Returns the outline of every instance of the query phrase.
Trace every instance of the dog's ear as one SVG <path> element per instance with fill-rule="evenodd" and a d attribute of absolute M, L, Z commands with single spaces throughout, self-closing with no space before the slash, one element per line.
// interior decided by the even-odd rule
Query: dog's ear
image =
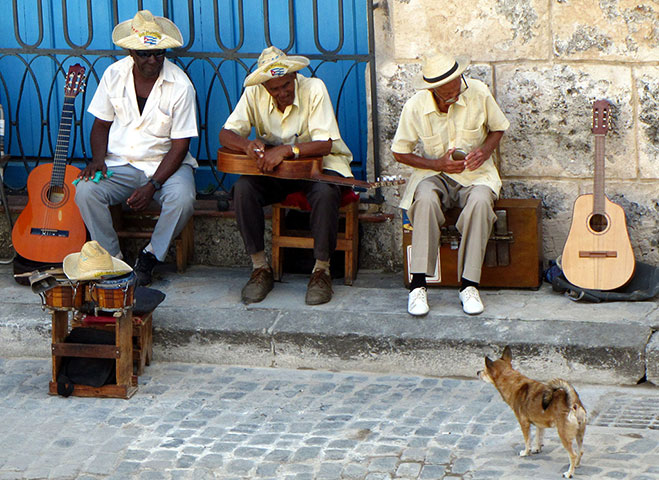
<path fill-rule="evenodd" d="M 509 346 L 506 346 L 502 354 L 501 358 L 505 361 L 510 363 L 512 360 L 512 352 Z"/>
<path fill-rule="evenodd" d="M 494 362 L 487 356 L 485 356 L 485 364 L 488 370 L 492 368 L 493 368 Z"/>

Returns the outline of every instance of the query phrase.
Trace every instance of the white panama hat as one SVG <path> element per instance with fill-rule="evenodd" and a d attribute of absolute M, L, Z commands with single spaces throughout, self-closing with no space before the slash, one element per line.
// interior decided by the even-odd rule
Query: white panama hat
<path fill-rule="evenodd" d="M 258 60 L 258 68 L 253 72 L 247 76 L 244 82 L 245 87 L 261 84 L 271 79 L 281 77 L 289 73 L 295 72 L 309 65 L 309 59 L 302 56 L 289 56 L 277 47 L 271 46 L 262 51 Z"/>
<path fill-rule="evenodd" d="M 466 56 L 460 56 L 454 57 L 447 54 L 437 54 L 427 59 L 420 74 L 413 81 L 414 87 L 418 90 L 435 88 L 448 83 L 459 77 L 470 64 L 470 59 Z"/>
<path fill-rule="evenodd" d="M 127 20 L 116 25 L 112 33 L 112 40 L 114 44 L 120 47 L 131 50 L 148 50 L 174 48 L 179 47 L 183 45 L 183 39 L 180 31 L 172 21 L 164 17 L 156 17 L 148 10 L 140 10 L 131 20 Z"/>

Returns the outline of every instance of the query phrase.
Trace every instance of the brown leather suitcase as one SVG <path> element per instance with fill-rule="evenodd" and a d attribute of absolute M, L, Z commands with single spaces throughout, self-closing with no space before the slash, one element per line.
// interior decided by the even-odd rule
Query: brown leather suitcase
<path fill-rule="evenodd" d="M 542 281 L 542 269 L 543 265 L 542 246 L 541 202 L 537 199 L 500 199 L 495 202 L 494 209 L 498 218 L 489 241 L 482 271 L 480 286 L 485 287 L 539 288 Z M 459 286 L 460 282 L 457 275 L 457 251 L 460 239 L 460 235 L 455 228 L 455 222 L 460 212 L 459 208 L 446 211 L 446 223 L 442 230 L 438 270 L 442 275 L 427 278 L 427 286 Z M 409 286 L 411 275 L 409 271 L 409 253 L 411 249 L 412 233 L 411 226 L 405 216 L 403 223 L 403 238 L 405 285 Z"/>

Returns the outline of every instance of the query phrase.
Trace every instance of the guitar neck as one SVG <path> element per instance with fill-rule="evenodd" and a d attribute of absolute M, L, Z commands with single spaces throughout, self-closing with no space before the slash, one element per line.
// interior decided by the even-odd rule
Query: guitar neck
<path fill-rule="evenodd" d="M 74 112 L 74 103 L 75 97 L 65 96 L 62 111 L 57 140 L 54 157 L 54 162 L 52 172 L 51 187 L 59 187 L 63 186 L 68 156 L 69 144 Z"/>
<path fill-rule="evenodd" d="M 605 134 L 596 134 L 595 138 L 594 178 L 593 212 L 593 213 L 603 215 L 605 214 Z"/>

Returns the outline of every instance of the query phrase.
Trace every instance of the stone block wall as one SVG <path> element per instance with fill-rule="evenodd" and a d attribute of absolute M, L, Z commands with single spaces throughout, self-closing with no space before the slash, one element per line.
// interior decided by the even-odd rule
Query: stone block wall
<path fill-rule="evenodd" d="M 413 94 L 411 79 L 420 71 L 424 57 L 439 51 L 470 55 L 472 63 L 466 74 L 488 84 L 511 124 L 500 146 L 499 167 L 504 184 L 502 193 L 506 197 L 536 197 L 543 201 L 544 254 L 546 259 L 553 259 L 560 255 L 570 227 L 573 203 L 578 195 L 593 192 L 594 138 L 592 134 L 592 103 L 598 99 L 608 99 L 611 105 L 612 126 L 606 138 L 606 194 L 625 209 L 629 233 L 637 260 L 659 266 L 659 3 L 651 0 L 466 0 L 385 0 L 377 2 L 376 17 L 380 161 L 385 174 L 407 173 L 407 167 L 397 164 L 389 150 L 404 102 Z M 387 202 L 383 208 L 396 212 L 398 190 L 384 189 Z M 400 236 L 400 222 L 392 222 L 390 234 Z"/>

